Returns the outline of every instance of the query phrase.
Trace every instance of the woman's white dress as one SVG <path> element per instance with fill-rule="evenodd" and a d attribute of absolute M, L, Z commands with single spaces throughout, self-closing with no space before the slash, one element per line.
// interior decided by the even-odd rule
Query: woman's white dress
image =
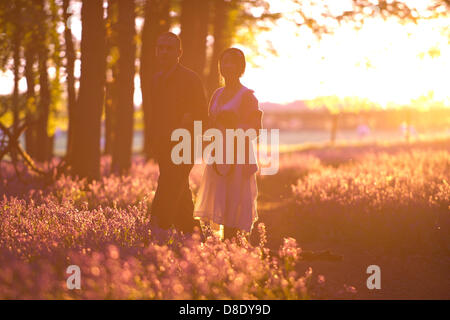
<path fill-rule="evenodd" d="M 194 218 L 214 224 L 237 228 L 244 231 L 249 232 L 252 230 L 254 222 L 258 219 L 257 208 L 257 195 L 256 172 L 258 169 L 257 164 L 252 165 L 240 164 L 234 164 L 234 169 L 228 174 L 226 174 L 232 165 L 228 164 L 217 164 L 218 171 L 223 175 L 217 173 L 212 164 L 206 164 L 200 184 L 194 211 Z M 218 98 L 222 93 L 224 88 L 220 88 L 210 105 L 210 116 L 216 115 L 220 112 L 226 110 L 236 112 L 238 118 L 241 118 L 243 108 L 242 103 L 242 98 L 245 92 L 250 89 L 243 86 L 230 101 L 223 105 L 218 104 Z M 249 151 L 253 154 L 253 146 L 251 142 Z M 225 133 L 224 136 L 223 134 L 225 144 Z"/>

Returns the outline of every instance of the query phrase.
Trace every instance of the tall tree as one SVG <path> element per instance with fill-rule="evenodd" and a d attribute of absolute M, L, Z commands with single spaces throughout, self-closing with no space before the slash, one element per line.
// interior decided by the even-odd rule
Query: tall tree
<path fill-rule="evenodd" d="M 48 134 L 48 122 L 50 110 L 51 97 L 48 70 L 48 60 L 49 56 L 48 41 L 48 37 L 47 14 L 44 0 L 37 1 L 38 19 L 39 19 L 38 26 L 38 33 L 37 40 L 39 44 L 38 55 L 39 88 L 39 99 L 38 106 L 36 139 L 39 146 L 36 151 L 35 157 L 37 161 L 45 162 L 49 160 L 50 148 L 51 148 L 50 141 Z"/>
<path fill-rule="evenodd" d="M 169 13 L 170 9 L 170 0 L 147 0 L 145 7 L 145 19 L 141 37 L 142 43 L 140 61 L 140 75 L 142 95 L 143 100 L 142 105 L 144 117 L 144 153 L 147 159 L 152 158 L 151 149 L 151 142 L 149 138 L 149 123 L 151 115 L 150 112 L 150 87 L 152 76 L 156 72 L 155 51 L 157 36 L 161 33 L 169 30 L 170 26 L 170 17 Z"/>
<path fill-rule="evenodd" d="M 104 91 L 106 60 L 105 50 L 106 46 L 105 39 L 105 28 L 103 16 L 103 0 L 83 0 L 81 13 L 82 21 L 81 58 L 81 73 L 79 94 L 74 119 L 73 150 L 73 154 L 71 158 L 72 163 L 73 173 L 81 177 L 86 177 L 90 180 L 99 178 L 100 174 L 100 154 L 101 117 L 104 98 Z"/>
<path fill-rule="evenodd" d="M 66 158 L 69 163 L 72 152 L 73 128 L 73 123 L 74 111 L 76 107 L 76 101 L 75 80 L 74 69 L 76 56 L 72 33 L 70 20 L 72 15 L 70 4 L 70 0 L 63 0 L 63 16 L 65 23 L 64 35 L 65 49 L 65 65 L 67 80 L 67 101 L 68 119 L 69 117 L 67 135 Z"/>
<path fill-rule="evenodd" d="M 16 1 L 12 10 L 13 24 L 14 22 L 13 35 L 12 45 L 13 57 L 13 69 L 14 81 L 12 102 L 13 120 L 13 133 L 15 133 L 18 126 L 20 105 L 19 104 L 19 82 L 20 78 L 21 58 L 21 47 L 23 34 L 22 21 L 22 13 L 23 5 L 22 1 Z"/>
<path fill-rule="evenodd" d="M 215 89 L 219 87 L 220 79 L 218 68 L 218 60 L 222 51 L 231 45 L 232 35 L 230 31 L 230 26 L 234 21 L 229 17 L 232 10 L 236 8 L 237 2 L 236 0 L 226 1 L 228 0 L 215 0 L 214 5 L 213 34 L 214 38 L 213 51 L 210 62 L 209 72 L 207 80 L 207 89 L 210 96 L 213 93 Z"/>
<path fill-rule="evenodd" d="M 47 15 L 44 0 L 39 0 L 37 5 L 39 21 L 38 30 L 38 37 L 37 37 L 39 45 L 38 54 L 39 86 L 39 96 L 36 133 L 37 137 L 36 139 L 39 146 L 36 151 L 35 157 L 37 161 L 41 161 L 41 162 L 49 160 L 49 150 L 50 146 L 48 132 L 48 119 L 50 112 L 50 105 L 51 101 L 50 92 L 50 86 L 48 76 L 48 49 L 47 34 L 48 30 L 47 21 Z"/>
<path fill-rule="evenodd" d="M 119 57 L 118 38 L 118 21 L 119 9 L 118 0 L 109 0 L 108 4 L 106 24 L 106 41 L 107 63 L 105 96 L 104 113 L 104 154 L 112 155 L 116 137 L 115 127 L 116 123 L 119 119 L 117 115 L 118 95 L 118 61 Z"/>
<path fill-rule="evenodd" d="M 13 92 L 11 98 L 12 127 L 13 133 L 17 131 L 19 119 L 22 109 L 25 109 L 25 116 L 29 124 L 25 132 L 25 137 L 26 149 L 32 154 L 32 149 L 36 149 L 37 144 L 36 137 L 36 125 L 30 122 L 36 118 L 37 109 L 36 106 L 36 96 L 34 91 L 35 79 L 35 73 L 33 69 L 36 59 L 38 44 L 36 40 L 38 35 L 37 28 L 40 20 L 35 2 L 19 0 L 12 2 L 0 2 L 0 66 L 3 70 L 6 66 L 11 69 L 14 76 L 13 81 Z M 24 104 L 19 93 L 19 80 L 24 75 L 27 82 L 27 91 L 25 104 Z M 25 63 L 24 74 L 22 75 L 20 70 L 24 61 Z M 14 152 L 10 155 L 15 158 Z M 12 63 L 8 63 L 11 59 Z"/>
<path fill-rule="evenodd" d="M 26 117 L 28 123 L 32 123 L 35 119 L 36 111 L 36 93 L 35 91 L 36 75 L 34 68 L 34 65 L 36 61 L 36 47 L 34 39 L 37 32 L 29 31 L 25 40 L 26 41 L 25 48 L 25 76 L 27 84 Z M 35 125 L 31 124 L 27 128 L 25 132 L 25 147 L 27 152 L 31 157 L 35 157 L 38 144 L 37 145 Z M 27 16 L 27 18 L 31 19 L 31 16 Z"/>
<path fill-rule="evenodd" d="M 49 56 L 49 60 L 54 71 L 49 80 L 51 89 L 50 91 L 51 99 L 48 128 L 48 136 L 49 140 L 48 143 L 47 156 L 50 160 L 53 156 L 53 152 L 55 139 L 55 135 L 57 131 L 57 121 L 59 113 L 61 112 L 63 107 L 62 98 L 62 94 L 64 90 L 61 81 L 61 69 L 63 66 L 62 52 L 63 52 L 62 44 L 64 36 L 58 30 L 59 26 L 63 23 L 62 8 L 59 0 L 48 0 L 49 10 L 49 36 L 49 47 L 51 48 Z"/>
<path fill-rule="evenodd" d="M 181 29 L 180 36 L 183 46 L 183 54 L 181 58 L 181 61 L 184 65 L 193 70 L 202 78 L 204 77 L 206 62 L 206 53 L 209 18 L 209 14 L 211 7 L 212 1 L 208 0 L 182 0 L 181 7 L 180 23 Z"/>
<path fill-rule="evenodd" d="M 119 49 L 118 72 L 118 101 L 116 115 L 117 121 L 114 122 L 115 142 L 113 148 L 112 166 L 114 170 L 120 173 L 124 173 L 130 168 L 132 152 L 134 109 L 133 97 L 134 93 L 135 59 L 136 50 L 135 37 L 135 5 L 133 0 L 118 0 L 118 45 Z"/>

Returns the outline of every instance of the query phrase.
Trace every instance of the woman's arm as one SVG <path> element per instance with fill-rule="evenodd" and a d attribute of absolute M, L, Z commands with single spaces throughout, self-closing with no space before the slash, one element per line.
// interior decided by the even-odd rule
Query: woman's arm
<path fill-rule="evenodd" d="M 249 90 L 244 94 L 242 103 L 241 108 L 242 106 L 242 116 L 243 116 L 240 127 L 245 130 L 252 128 L 257 131 L 257 135 L 259 135 L 259 130 L 262 129 L 262 118 L 263 112 L 259 108 L 259 104 L 257 98 L 253 95 L 253 90 Z"/>
<path fill-rule="evenodd" d="M 215 126 L 214 116 L 211 111 L 212 111 L 211 109 L 214 103 L 214 102 L 217 98 L 220 88 L 219 88 L 215 90 L 209 102 L 208 108 L 208 112 L 207 123 L 203 124 L 204 126 L 203 125 L 204 130 L 206 130 Z"/>

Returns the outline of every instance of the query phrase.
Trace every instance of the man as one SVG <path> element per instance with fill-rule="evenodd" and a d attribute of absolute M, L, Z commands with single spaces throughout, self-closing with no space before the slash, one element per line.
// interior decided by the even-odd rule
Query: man
<path fill-rule="evenodd" d="M 171 32 L 167 32 L 160 35 L 156 44 L 156 56 L 161 70 L 153 77 L 150 94 L 151 100 L 150 123 L 150 139 L 151 151 L 159 166 L 160 173 L 157 188 L 151 209 L 152 220 L 161 228 L 168 229 L 171 225 L 187 234 L 193 232 L 195 226 L 200 227 L 199 222 L 193 219 L 193 206 L 192 196 L 189 186 L 189 174 L 193 166 L 193 161 L 189 164 L 174 164 L 171 158 L 171 148 L 179 142 L 171 141 L 171 133 L 178 128 L 188 129 L 193 137 L 193 122 L 196 120 L 207 121 L 207 106 L 204 89 L 200 79 L 196 73 L 180 64 L 179 59 L 182 53 L 181 42 L 178 36 Z"/>

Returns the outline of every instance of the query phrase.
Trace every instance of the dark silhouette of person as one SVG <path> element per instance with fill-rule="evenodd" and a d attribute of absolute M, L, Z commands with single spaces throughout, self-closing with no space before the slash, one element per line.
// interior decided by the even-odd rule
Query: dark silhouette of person
<path fill-rule="evenodd" d="M 175 33 L 165 32 L 158 37 L 156 45 L 156 56 L 160 69 L 152 79 L 150 97 L 151 101 L 150 122 L 150 138 L 151 152 L 159 167 L 158 186 L 151 207 L 151 218 L 160 228 L 167 229 L 172 225 L 178 230 L 188 233 L 193 232 L 195 226 L 200 227 L 199 221 L 193 219 L 193 211 L 194 207 L 191 191 L 189 187 L 189 175 L 194 163 L 193 140 L 193 121 L 198 120 L 206 122 L 208 117 L 207 105 L 204 88 L 200 78 L 197 74 L 179 63 L 182 52 L 181 40 Z M 171 141 L 171 135 L 174 130 L 179 128 L 184 128 L 190 131 L 191 137 L 191 153 L 192 161 L 188 164 L 175 164 L 171 158 L 171 149 L 180 141 Z"/>

